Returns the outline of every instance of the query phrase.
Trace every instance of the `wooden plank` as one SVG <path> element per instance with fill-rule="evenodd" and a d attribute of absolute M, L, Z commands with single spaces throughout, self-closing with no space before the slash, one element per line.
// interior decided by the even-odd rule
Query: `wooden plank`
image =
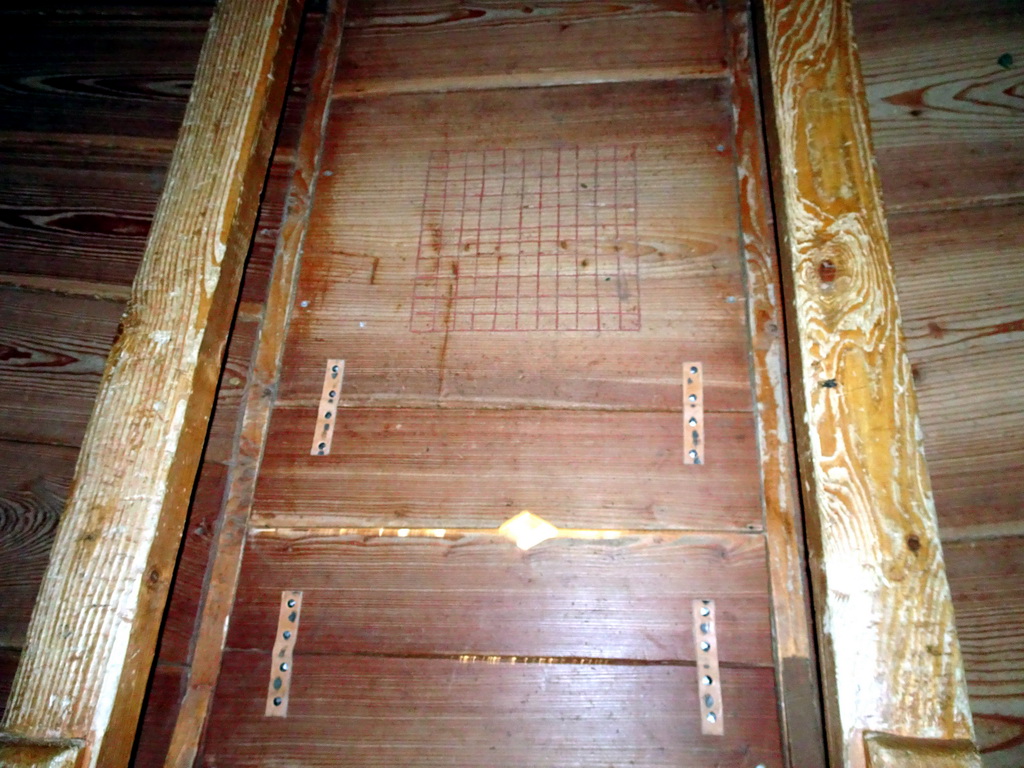
<path fill-rule="evenodd" d="M 249 379 L 255 344 L 259 333 L 259 322 L 251 320 L 243 320 L 239 318 L 232 327 L 217 392 L 217 396 L 212 414 L 204 455 L 204 462 L 229 463 L 232 457 L 234 444 L 239 428 L 240 411 Z"/>
<path fill-rule="evenodd" d="M 189 510 L 189 515 L 170 591 L 168 606 L 161 629 L 157 654 L 157 659 L 162 663 L 185 666 L 192 663 L 192 645 L 213 542 L 218 526 L 226 483 L 228 467 L 205 460 L 200 469 Z"/>
<path fill-rule="evenodd" d="M 286 206 L 288 190 L 293 170 L 293 148 L 286 148 L 280 143 L 275 146 L 274 159 L 267 178 L 250 251 L 243 276 L 241 293 L 242 301 L 265 303 L 267 299 L 274 252 Z"/>
<path fill-rule="evenodd" d="M 262 199 L 252 244 L 243 279 L 241 293 L 242 301 L 267 303 L 274 256 L 288 202 L 288 197 L 301 138 L 301 133 L 314 66 L 314 60 L 324 23 L 324 14 L 313 9 L 316 3 L 307 2 L 302 28 L 297 42 L 296 53 L 271 165 Z"/>
<path fill-rule="evenodd" d="M 5 394 L 0 400 L 0 437 L 19 441 L 71 446 L 80 445 L 96 397 L 105 360 L 118 329 L 122 308 L 119 303 L 87 298 L 33 293 L 13 288 L 0 288 L 0 390 Z"/>
<path fill-rule="evenodd" d="M 165 756 L 180 703 L 185 675 L 185 668 L 159 662 L 154 668 L 149 686 L 133 753 L 133 766 L 159 766 Z"/>
<path fill-rule="evenodd" d="M 928 213 L 904 214 L 889 218 L 897 282 L 918 399 L 942 536 L 959 538 L 980 531 L 1024 525 L 1024 478 L 1018 470 L 1024 463 L 1024 413 L 1019 392 L 1024 369 L 1024 205 L 1011 205 Z"/>
<path fill-rule="evenodd" d="M 4 609 L 0 616 L 0 647 L 13 651 L 7 658 L 0 649 L 0 702 L 6 702 L 18 660 L 12 649 L 21 649 L 39 585 L 45 571 L 53 539 L 74 469 L 76 449 L 56 446 L 32 445 L 0 441 L 0 588 L 5 596 Z M 220 509 L 225 470 L 222 465 L 207 463 L 202 468 L 191 508 L 183 550 L 176 569 L 167 613 L 161 634 L 158 655 L 160 659 L 146 703 L 137 754 L 137 764 L 151 764 L 147 757 L 159 752 L 162 760 L 169 734 L 166 719 L 177 715 L 178 693 L 170 694 L 170 678 L 177 682 L 184 673 L 180 665 L 186 662 L 198 608 L 198 599 L 206 568 L 210 541 Z"/>
<path fill-rule="evenodd" d="M 751 361 L 765 528 L 772 599 L 772 620 L 777 668 L 777 684 L 783 747 L 789 767 L 825 765 L 824 738 L 806 559 L 806 542 L 798 489 L 790 404 L 787 389 L 789 374 L 785 351 L 783 300 L 755 62 L 752 24 L 747 2 L 727 4 L 727 14 L 733 82 L 733 107 L 742 248 L 745 270 Z"/>
<path fill-rule="evenodd" d="M 588 5 L 545 0 L 527 5 L 500 0 L 482 3 L 469 3 L 458 0 L 420 0 L 398 4 L 377 0 L 354 1 L 347 17 L 345 52 L 338 71 L 337 95 L 458 90 L 465 88 L 503 88 L 651 78 L 714 77 L 723 75 L 724 50 L 721 13 L 716 5 L 690 0 L 675 3 L 663 2 Z"/>
<path fill-rule="evenodd" d="M 1024 538 L 1006 537 L 994 540 L 958 542 L 944 545 L 944 549 L 956 613 L 958 633 L 962 647 L 972 709 L 985 768 L 1016 768 L 1024 763 Z"/>
<path fill-rule="evenodd" d="M 260 469 L 272 405 L 276 396 L 282 354 L 306 235 L 310 205 L 319 172 L 330 90 L 340 50 L 344 2 L 329 2 L 317 48 L 301 138 L 297 146 L 285 212 L 273 261 L 274 265 L 243 412 L 227 481 L 228 485 L 216 534 L 194 639 L 193 661 L 182 706 L 164 765 L 170 768 L 190 768 L 195 762 L 221 666 L 221 656 L 235 594 L 246 531 L 257 476 Z"/>
<path fill-rule="evenodd" d="M 41 147 L 37 146 L 0 145 L 0 220 L 3 224 L 5 246 L 0 256 L 0 272 L 74 279 L 127 286 L 131 284 L 143 252 L 152 217 L 163 185 L 170 150 L 155 156 L 118 147 L 91 147 L 86 154 L 78 145 Z"/>
<path fill-rule="evenodd" d="M 0 255 L 0 284 L 22 285 L 42 290 L 126 300 L 144 250 L 147 235 L 170 159 L 171 146 L 165 152 L 147 152 L 140 147 L 57 141 L 16 143 L 13 135 L 8 143 L 0 139 L 0 218 L 5 230 L 5 247 Z M 278 151 L 270 173 L 244 281 L 243 300 L 258 301 L 265 297 L 266 283 L 290 173 L 290 149 Z"/>
<path fill-rule="evenodd" d="M 77 450 L 74 446 L 0 441 L 0 586 L 5 596 L 5 609 L 0 616 L 0 646 L 21 647 L 39 585 L 48 561 L 50 549 L 74 469 Z M 192 506 L 189 530 L 208 544 L 220 506 L 223 484 L 223 469 L 210 462 L 230 459 L 230 445 L 237 427 L 237 411 L 248 368 L 248 361 L 255 333 L 253 324 L 238 323 L 233 331 L 206 452 L 206 463 L 198 481 L 198 495 Z M 176 648 L 170 658 L 179 663 L 185 662 L 195 619 L 194 605 L 190 616 L 176 609 L 177 602 L 195 603 L 206 567 L 205 550 L 201 553 L 187 543 L 175 577 L 177 585 L 187 578 L 197 594 L 185 599 L 183 589 L 175 590 L 161 642 L 162 649 Z M 39 400 L 37 408 L 53 410 L 53 399 L 32 388 L 11 388 L 8 399 L 22 392 Z M 45 312 L 38 304 L 43 297 L 35 297 L 36 303 L 26 305 L 37 310 L 28 318 L 29 322 Z M 90 318 L 83 312 L 79 317 L 84 326 L 89 326 Z M 65 419 L 73 409 L 63 412 Z"/>
<path fill-rule="evenodd" d="M 157 13 L 168 19 L 180 18 L 193 19 L 205 10 L 207 19 L 217 0 L 191 0 L 186 3 L 170 0 L 91 0 L 87 3 L 76 0 L 11 0 L 0 10 L 0 14 L 7 16 L 39 16 L 44 14 L 59 17 L 64 16 L 78 18 L 106 17 L 111 16 L 124 18 L 137 17 L 151 17 Z"/>
<path fill-rule="evenodd" d="M 112 297 L 125 300 L 143 253 L 146 237 L 173 148 L 173 141 L 145 136 L 134 142 L 124 137 L 66 133 L 42 134 L 37 124 L 27 123 L 15 127 L 34 130 L 32 135 L 9 131 L 0 135 L 0 219 L 5 225 L 7 247 L 0 254 L 0 283 L 31 285 L 38 288 L 89 295 L 98 290 L 105 295 L 120 286 L 125 286 Z M 297 124 L 301 121 L 312 56 L 323 15 L 312 13 L 306 17 L 304 37 L 312 42 L 300 46 L 282 120 L 284 127 L 275 151 L 242 289 L 243 301 L 265 300 L 267 282 L 293 163 Z M 124 9 L 123 23 L 180 30 L 183 16 L 206 23 L 211 9 L 150 9 L 149 20 L 139 20 L 137 9 Z M 101 9 L 78 9 L 73 23 L 81 40 L 101 32 L 109 17 L 89 18 Z M 127 43 L 103 54 L 118 57 L 124 70 L 137 73 L 141 68 L 132 58 L 133 47 Z M 48 16 L 37 31 L 48 34 L 54 25 L 63 30 L 72 21 Z M 102 282 L 103 288 L 76 287 L 60 280 L 44 282 L 43 277 Z M 179 64 L 191 68 L 199 50 Z M 191 82 L 191 76 L 177 87 L 186 95 Z M 115 70 L 117 58 L 103 66 Z M 31 69 L 33 61 L 23 60 L 23 67 Z M 92 124 L 82 124 L 79 130 L 92 130 Z M 31 275 L 40 278 L 32 283 L 25 280 Z"/>
<path fill-rule="evenodd" d="M 0 717 L 5 712 L 6 706 L 20 656 L 20 651 L 6 648 L 0 647 Z"/>
<path fill-rule="evenodd" d="M 282 160 L 289 159 L 294 162 L 301 142 L 308 102 L 318 64 L 317 52 L 326 18 L 326 0 L 311 0 L 305 4 L 303 21 L 299 35 L 288 89 L 275 149 L 275 156 Z"/>
<path fill-rule="evenodd" d="M 52 542 L 73 472 L 77 449 L 71 448 L 0 441 L 0 591 L 4 596 L 4 608 L 0 615 L 0 647 L 21 649 L 41 578 L 45 570 Z"/>
<path fill-rule="evenodd" d="M 1024 14 L 1019 4 L 1008 0 L 976 0 L 968 4 L 931 0 L 894 3 L 883 0 L 854 0 L 854 14 L 880 171 L 888 210 L 939 209 L 968 202 L 1018 198 L 1024 193 L 1024 106 L 1015 95 L 1024 83 L 1019 64 L 1023 56 Z M 1005 52 L 1015 60 L 1012 66 L 1003 68 L 998 61 Z"/>
<path fill-rule="evenodd" d="M 797 431 L 817 602 L 830 756 L 833 765 L 864 765 L 862 730 L 938 740 L 973 739 L 973 730 L 920 432 L 914 388 L 902 332 L 879 190 L 871 156 L 870 129 L 848 2 L 774 0 L 763 5 L 767 61 L 770 73 L 770 131 L 775 153 L 774 172 L 791 332 Z"/>
<path fill-rule="evenodd" d="M 298 4 L 282 0 L 228 0 L 219 5 L 203 50 L 189 105 L 124 324 L 103 377 L 93 419 L 76 470 L 77 478 L 54 546 L 3 725 L 4 736 L 45 744 L 60 738 L 78 738 L 77 765 L 124 765 L 128 758 L 186 510 L 202 447 L 227 333 L 283 98 L 298 19 Z"/>
<path fill-rule="evenodd" d="M 316 419 L 316 408 L 279 408 L 274 411 L 252 519 L 256 526 L 495 527 L 525 508 L 559 527 L 629 529 L 693 528 L 760 530 L 762 524 L 751 414 L 706 414 L 706 466 L 683 466 L 683 424 L 679 413 L 572 411 L 439 410 L 435 409 L 343 409 L 339 412 L 331 455 L 309 457 L 309 436 Z"/>
<path fill-rule="evenodd" d="M 389 97 L 335 102 L 321 178 L 280 385 L 283 403 L 317 403 L 324 359 L 344 356 L 347 366 L 344 399 L 350 404 L 435 404 L 439 401 L 451 406 L 590 407 L 680 410 L 682 365 L 685 360 L 704 361 L 707 410 L 749 410 L 751 403 L 741 264 L 737 256 L 736 201 L 727 90 L 713 82 L 628 84 Z M 449 259 L 460 229 L 452 222 L 423 220 L 431 152 L 449 150 L 476 154 L 503 147 L 512 163 L 529 153 L 531 171 L 526 183 L 538 184 L 543 169 L 547 197 L 562 166 L 578 168 L 575 146 L 582 154 L 582 173 L 589 174 L 595 148 L 604 148 L 598 167 L 621 170 L 623 189 L 635 172 L 637 199 L 614 203 L 602 191 L 598 206 L 636 218 L 636 236 L 619 242 L 605 217 L 595 235 L 592 224 L 560 233 L 549 202 L 527 200 L 535 218 L 510 236 L 508 265 L 494 266 L 506 275 L 529 275 L 539 270 L 515 259 L 519 249 L 537 248 L 527 239 L 543 228 L 549 261 L 567 259 L 558 270 L 583 296 L 616 284 L 594 251 L 598 245 L 610 259 L 615 247 L 626 250 L 624 267 L 639 272 L 640 329 L 635 331 L 413 332 L 411 317 L 418 253 L 426 260 L 435 258 L 436 239 Z M 576 190 L 583 213 L 563 210 L 565 220 L 587 221 L 586 206 L 594 208 L 585 174 L 577 191 L 574 171 L 563 170 L 562 194 L 569 199 Z M 478 271 L 474 238 L 465 237 L 469 269 Z M 617 146 L 626 158 L 636 148 L 635 168 L 613 162 Z M 526 288 L 520 314 L 528 316 Z"/>
<path fill-rule="evenodd" d="M 201 46 L 210 18 L 210 9 L 196 9 L 196 14 L 186 18 L 176 14 L 165 20 L 156 15 L 95 18 L 37 14 L 7 18 L 2 28 L 4 57 L 0 62 L 0 74 L 9 85 L 0 96 L 0 130 L 30 130 L 76 134 L 132 135 L 173 139 L 180 127 Z"/>
<path fill-rule="evenodd" d="M 233 649 L 269 651 L 273 643 L 277 601 L 284 590 L 293 589 L 304 592 L 303 630 L 299 651 L 320 654 L 454 655 L 465 654 L 547 657 L 693 661 L 692 627 L 678 609 L 701 595 L 718 599 L 722 661 L 770 666 L 772 662 L 764 543 L 760 536 L 744 534 L 641 535 L 601 542 L 553 539 L 524 552 L 499 536 L 469 535 L 437 539 L 408 537 L 314 536 L 284 531 L 249 539 L 227 645 Z"/>
<path fill-rule="evenodd" d="M 723 669 L 724 695 L 732 704 L 725 737 L 701 737 L 694 667 L 461 663 L 449 660 L 422 660 L 296 655 L 289 718 L 262 718 L 267 654 L 228 652 L 211 722 L 206 760 L 244 767 L 291 760 L 310 766 L 408 766 L 464 768 L 579 765 L 592 768 L 633 763 L 651 768 L 780 765 L 779 738 L 775 717 L 772 671 L 746 668 Z"/>

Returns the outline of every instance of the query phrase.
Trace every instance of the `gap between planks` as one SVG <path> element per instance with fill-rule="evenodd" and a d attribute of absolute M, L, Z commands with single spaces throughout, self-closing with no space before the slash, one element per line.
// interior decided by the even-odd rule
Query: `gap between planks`
<path fill-rule="evenodd" d="M 300 655 L 299 660 L 318 658 L 333 658 L 397 659 L 423 661 L 454 661 L 466 664 L 522 664 L 586 666 L 667 667 L 696 668 L 696 660 L 676 659 L 647 659 L 568 656 L 536 656 L 475 653 L 426 653 L 361 651 L 344 651 L 340 652 L 307 652 Z M 747 663 L 720 661 L 717 665 L 723 669 L 772 669 L 772 664 Z M 231 653 L 259 655 L 262 659 L 268 653 L 262 649 L 229 648 Z M 315 592 L 305 588 L 304 592 Z"/>
<path fill-rule="evenodd" d="M 966 197 L 946 198 L 885 205 L 885 209 L 887 217 L 925 213 L 936 213 L 1008 206 L 1014 206 L 1024 203 L 1024 191 L 1010 194 L 1000 194 Z"/>
<path fill-rule="evenodd" d="M 551 73 L 541 72 L 512 75 L 500 74 L 464 77 L 442 77 L 375 82 L 369 84 L 343 80 L 335 84 L 331 96 L 332 100 L 355 99 L 382 96 L 425 94 L 440 94 L 469 91 L 562 87 L 624 83 L 670 82 L 680 80 L 712 80 L 726 78 L 729 73 L 724 66 L 707 67 L 695 66 L 642 69 L 615 69 L 589 73 L 582 77 L 574 73 Z"/>
<path fill-rule="evenodd" d="M 480 410 L 523 411 L 573 411 L 631 413 L 653 413 L 680 414 L 682 407 L 659 408 L 563 401 L 512 400 L 507 398 L 500 401 L 472 398 L 447 398 L 443 400 L 425 397 L 421 399 L 408 397 L 399 400 L 384 396 L 368 395 L 365 400 L 357 400 L 358 395 L 349 395 L 347 402 L 342 394 L 337 405 L 338 410 L 383 409 L 398 411 Z M 275 408 L 317 408 L 321 400 L 310 398 L 295 398 L 275 401 Z M 743 414 L 752 412 L 752 408 L 738 408 L 734 409 L 720 408 L 711 409 L 705 408 L 704 414 Z"/>
<path fill-rule="evenodd" d="M 401 528 L 397 527 L 352 527 L 248 526 L 248 536 L 287 539 L 359 537 L 372 538 L 410 538 L 457 539 L 476 536 L 485 537 L 507 538 L 498 528 L 432 527 Z M 597 529 L 557 528 L 557 533 L 552 538 L 604 541 L 612 541 L 628 538 L 656 538 L 666 541 L 674 541 L 688 537 L 729 536 L 743 535 L 752 536 L 765 536 L 762 529 L 717 529 L 713 528 L 661 529 Z"/>

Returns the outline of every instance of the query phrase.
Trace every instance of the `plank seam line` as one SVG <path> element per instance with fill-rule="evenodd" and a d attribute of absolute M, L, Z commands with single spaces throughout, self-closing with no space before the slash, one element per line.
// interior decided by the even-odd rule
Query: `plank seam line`
<path fill-rule="evenodd" d="M 655 83 L 696 82 L 728 79 L 729 71 L 723 67 L 715 69 L 697 70 L 690 72 L 655 70 L 636 73 L 641 76 L 626 77 L 622 71 L 610 70 L 605 75 L 580 79 L 566 78 L 562 79 L 538 77 L 534 80 L 524 79 L 519 82 L 499 82 L 504 76 L 485 76 L 474 82 L 470 80 L 459 84 L 446 85 L 442 82 L 432 81 L 419 82 L 412 78 L 395 81 L 393 85 L 377 84 L 358 91 L 358 84 L 347 87 L 349 81 L 342 80 L 335 84 L 331 94 L 331 101 L 349 101 L 380 97 L 460 93 L 468 92 L 578 87 L 592 85 L 613 85 L 637 83 Z"/>
<path fill-rule="evenodd" d="M 523 664 L 581 666 L 666 667 L 697 668 L 697 661 L 685 659 L 646 659 L 558 656 L 551 657 L 503 654 L 461 653 L 413 653 L 366 651 L 348 651 L 328 652 L 312 650 L 300 653 L 301 658 L 338 658 L 425 661 L 454 661 L 466 664 L 476 663 L 499 664 Z M 760 664 L 734 661 L 720 661 L 719 667 L 725 669 L 774 669 L 771 663 Z M 226 646 L 225 651 L 241 654 L 266 654 L 266 649 Z"/>

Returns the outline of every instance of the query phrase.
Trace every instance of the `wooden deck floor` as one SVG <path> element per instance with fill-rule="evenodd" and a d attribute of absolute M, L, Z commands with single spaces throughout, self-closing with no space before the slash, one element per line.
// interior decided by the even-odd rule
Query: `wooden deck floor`
<path fill-rule="evenodd" d="M 205 765 L 260 765 L 298 760 L 310 765 L 780 765 L 783 753 L 772 639 L 772 606 L 750 355 L 726 14 L 704 3 L 610 9 L 553 3 L 524 7 L 495 2 L 478 14 L 459 4 L 361 2 L 351 5 L 265 453 L 256 488 L 238 590 L 202 760 Z M 715 600 L 725 735 L 704 735 L 691 603 L 695 599 Z M 286 717 L 264 716 L 282 591 L 303 592 Z M 703 366 L 705 420 L 697 464 L 684 462 L 683 378 L 691 361 Z M 495 529 L 525 509 L 567 531 L 524 552 Z M 327 455 L 313 455 L 326 362 L 345 360 Z"/>

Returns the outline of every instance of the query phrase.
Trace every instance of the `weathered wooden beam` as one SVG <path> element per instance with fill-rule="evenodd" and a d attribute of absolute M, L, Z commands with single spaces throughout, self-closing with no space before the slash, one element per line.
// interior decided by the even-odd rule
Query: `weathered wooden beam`
<path fill-rule="evenodd" d="M 964 768 L 968 765 L 972 768 L 981 768 L 981 761 L 973 740 L 961 740 L 921 739 L 894 736 L 889 734 L 868 732 L 863 735 L 867 759 L 867 768 Z"/>
<path fill-rule="evenodd" d="M 301 9 L 299 0 L 221 0 L 210 24 L 186 114 L 120 334 L 110 354 L 92 418 L 81 451 L 69 499 L 40 592 L 0 736 L 0 765 L 121 766 L 128 762 L 186 512 L 208 424 L 225 345 L 288 77 Z"/>
<path fill-rule="evenodd" d="M 834 766 L 864 766 L 867 762 L 865 731 L 936 741 L 973 742 L 973 727 L 920 432 L 914 387 L 903 338 L 878 179 L 874 167 L 866 102 L 848 0 L 763 0 L 761 18 L 770 90 L 766 97 L 788 316 L 798 443 L 817 615 L 830 756 Z M 974 766 L 977 754 L 971 747 L 947 765 Z"/>
<path fill-rule="evenodd" d="M 732 80 L 734 150 L 736 154 L 742 252 L 744 260 L 751 348 L 751 371 L 756 407 L 763 504 L 772 600 L 772 621 L 782 739 L 786 765 L 794 768 L 825 765 L 825 748 L 813 636 L 813 627 L 805 553 L 805 539 L 792 434 L 784 323 L 778 257 L 776 250 L 761 108 L 757 92 L 756 66 L 749 6 L 746 0 L 731 0 L 725 5 Z"/>
<path fill-rule="evenodd" d="M 330 115 L 330 95 L 340 55 L 346 0 L 329 0 L 317 52 L 284 214 L 276 248 L 267 301 L 244 403 L 239 435 L 233 449 L 225 496 L 193 643 L 192 659 L 182 703 L 165 760 L 164 768 L 187 768 L 195 763 L 218 679 L 241 566 L 249 516 L 266 441 L 284 351 L 286 334 L 295 296 L 313 197 L 321 166 L 324 138 Z"/>

